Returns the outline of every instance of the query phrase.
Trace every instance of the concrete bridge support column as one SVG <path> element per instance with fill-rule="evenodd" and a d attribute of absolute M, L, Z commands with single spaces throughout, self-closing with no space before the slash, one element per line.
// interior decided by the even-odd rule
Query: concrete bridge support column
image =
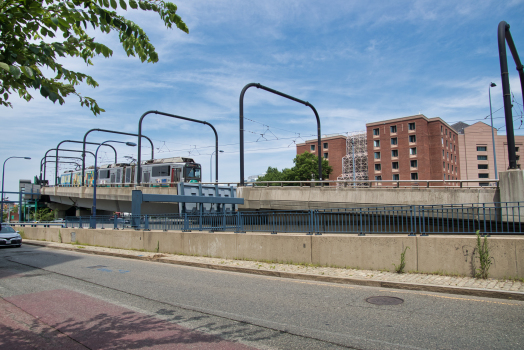
<path fill-rule="evenodd" d="M 514 169 L 499 173 L 500 201 L 502 202 L 524 202 L 524 171 L 519 169 Z M 511 221 L 519 219 L 519 213 L 520 215 L 520 222 L 524 222 L 524 213 L 514 212 L 514 210 L 504 210 L 502 207 L 502 212 L 503 220 L 511 220 Z"/>
<path fill-rule="evenodd" d="M 76 208 L 76 211 L 75 216 L 87 216 L 91 215 L 91 210 L 82 208 Z"/>

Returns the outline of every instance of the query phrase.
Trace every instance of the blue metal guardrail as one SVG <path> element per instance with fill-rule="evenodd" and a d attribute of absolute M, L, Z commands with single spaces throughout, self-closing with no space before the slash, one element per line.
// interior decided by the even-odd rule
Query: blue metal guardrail
<path fill-rule="evenodd" d="M 524 234 L 524 202 L 498 203 L 443 205 L 387 206 L 377 207 L 333 209 L 322 209 L 303 211 L 268 211 L 246 212 L 197 213 L 129 216 L 124 218 L 109 216 L 83 217 L 66 217 L 65 227 L 88 227 L 91 219 L 96 220 L 96 227 L 119 229 L 129 228 L 150 230 L 213 231 L 292 233 L 320 234 L 325 233 L 391 234 L 405 233 L 410 235 L 445 234 L 473 234 L 478 230 L 483 234 Z"/>

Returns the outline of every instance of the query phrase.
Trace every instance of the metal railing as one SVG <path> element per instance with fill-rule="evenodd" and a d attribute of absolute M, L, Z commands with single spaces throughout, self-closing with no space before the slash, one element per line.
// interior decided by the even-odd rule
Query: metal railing
<path fill-rule="evenodd" d="M 212 213 L 196 213 L 128 216 L 122 218 L 107 216 L 85 217 L 66 217 L 65 227 L 88 227 L 91 220 L 95 220 L 96 228 L 107 228 L 122 229 L 129 228 L 150 230 L 213 231 L 292 233 L 320 234 L 324 233 L 393 234 L 425 235 L 430 234 L 475 234 L 478 229 L 483 234 L 524 234 L 524 202 L 514 202 L 510 203 L 496 203 L 436 205 L 389 206 L 358 208 L 328 209 L 285 211 L 232 212 Z"/>
<path fill-rule="evenodd" d="M 486 188 L 499 188 L 499 179 L 478 179 L 476 180 L 325 180 L 321 181 L 317 180 L 311 181 L 268 181 L 246 182 L 244 186 L 257 188 L 274 187 L 286 187 L 290 186 L 303 187 L 316 187 L 335 188 L 339 189 L 344 188 L 428 188 L 477 188 L 481 187 Z M 179 182 L 166 182 L 156 183 L 141 183 L 140 186 L 145 187 L 175 187 Z M 136 187 L 135 183 L 111 184 L 100 184 L 96 187 Z M 203 184 L 223 185 L 240 187 L 240 183 L 234 182 L 200 182 Z M 83 186 L 79 184 L 61 184 L 59 185 L 49 185 L 44 187 L 92 187 L 92 185 Z"/>

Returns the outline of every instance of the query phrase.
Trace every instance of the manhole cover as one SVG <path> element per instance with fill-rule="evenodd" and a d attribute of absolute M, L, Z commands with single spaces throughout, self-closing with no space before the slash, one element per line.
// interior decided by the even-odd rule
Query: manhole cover
<path fill-rule="evenodd" d="M 405 301 L 404 300 L 400 298 L 387 296 L 373 296 L 375 297 L 370 297 L 366 299 L 366 302 L 377 305 L 397 305 L 401 304 Z"/>

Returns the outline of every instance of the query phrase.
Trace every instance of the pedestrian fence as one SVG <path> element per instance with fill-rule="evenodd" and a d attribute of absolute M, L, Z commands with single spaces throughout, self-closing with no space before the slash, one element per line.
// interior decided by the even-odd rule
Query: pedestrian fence
<path fill-rule="evenodd" d="M 267 232 L 274 233 L 303 233 L 312 234 L 335 233 L 380 234 L 467 234 L 474 234 L 478 230 L 483 234 L 524 234 L 524 202 L 506 202 L 502 203 L 487 203 L 436 205 L 388 206 L 375 207 L 284 211 L 258 211 L 210 213 L 196 213 L 126 216 L 122 218 L 113 216 L 100 216 L 66 217 L 65 227 L 89 227 L 93 220 L 97 228 L 117 229 L 197 231 Z"/>

